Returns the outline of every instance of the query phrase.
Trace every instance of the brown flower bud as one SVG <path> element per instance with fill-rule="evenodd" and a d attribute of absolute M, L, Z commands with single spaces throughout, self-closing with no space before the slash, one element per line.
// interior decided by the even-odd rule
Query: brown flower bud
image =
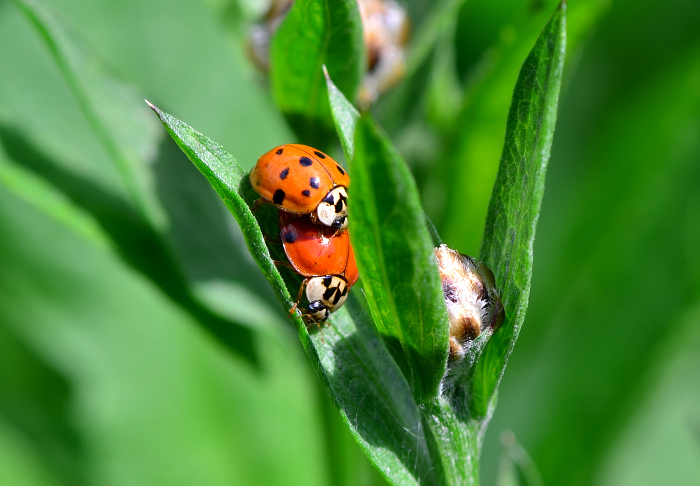
<path fill-rule="evenodd" d="M 490 327 L 496 329 L 504 319 L 504 310 L 500 300 L 500 296 L 496 288 L 494 275 L 486 265 L 451 249 L 444 244 L 434 249 L 442 283 L 443 292 L 448 313 L 450 330 L 450 359 L 455 360 L 463 357 L 471 342 L 484 330 Z"/>

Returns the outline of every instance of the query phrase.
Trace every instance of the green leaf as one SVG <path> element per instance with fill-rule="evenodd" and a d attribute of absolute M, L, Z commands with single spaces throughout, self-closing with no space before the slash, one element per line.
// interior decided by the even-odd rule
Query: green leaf
<path fill-rule="evenodd" d="M 442 0 L 436 3 L 429 15 L 418 29 L 411 44 L 407 61 L 407 78 L 413 75 L 424 62 L 435 48 L 445 31 L 450 32 L 454 27 L 458 18 L 458 12 L 465 0 Z"/>
<path fill-rule="evenodd" d="M 496 486 L 543 486 L 542 477 L 532 459 L 524 448 L 517 441 L 514 434 L 508 430 L 502 433 L 500 438 L 502 447 L 501 456 L 496 482 Z"/>
<path fill-rule="evenodd" d="M 430 233 L 426 225 L 414 180 L 401 157 L 368 116 L 364 116 L 358 123 L 355 139 L 355 154 L 350 167 L 354 184 L 348 189 L 352 202 L 351 236 L 364 288 L 375 323 L 387 346 L 411 386 L 415 399 L 420 402 L 437 395 L 440 382 L 445 372 L 448 350 L 448 321 Z"/>
<path fill-rule="evenodd" d="M 153 178 L 145 161 L 154 155 L 159 138 L 156 124 L 138 107 L 140 98 L 130 86 L 107 74 L 97 61 L 72 40 L 38 0 L 15 0 L 21 11 L 27 16 L 41 36 L 89 124 L 113 162 L 130 197 L 132 203 L 154 227 L 161 228 L 166 225 L 166 217 L 156 197 Z"/>
<path fill-rule="evenodd" d="M 477 364 L 471 387 L 471 410 L 476 417 L 486 417 L 490 406 L 525 317 L 531 283 L 534 237 L 544 189 L 545 174 L 553 137 L 566 43 L 566 4 L 562 2 L 546 25 L 522 67 L 516 84 L 506 127 L 506 139 L 496 181 L 490 201 L 482 250 L 482 260 L 492 269 L 501 292 L 506 318 L 501 328 L 494 333 Z"/>
<path fill-rule="evenodd" d="M 479 6 L 471 2 L 464 7 L 477 9 L 469 13 L 474 17 L 463 28 L 476 29 L 471 36 L 461 30 L 456 37 L 463 45 L 470 41 L 478 45 L 483 41 L 485 51 L 470 72 L 457 118 L 440 157 L 440 170 L 431 175 L 431 184 L 439 184 L 445 193 L 441 218 L 436 213 L 436 222 L 443 238 L 449 245 L 465 253 L 477 255 L 483 238 L 482 224 L 486 218 L 488 202 L 498 169 L 498 162 L 503 148 L 503 130 L 512 93 L 522 62 L 541 31 L 541 27 L 547 20 L 549 10 L 533 8 L 514 16 L 511 9 L 491 6 L 486 2 Z M 586 29 L 607 10 L 608 0 L 597 0 L 590 2 L 576 2 L 566 5 L 572 22 L 567 25 L 567 42 L 570 52 L 574 52 Z M 486 34 L 477 29 L 479 23 L 483 21 L 481 9 L 503 10 L 489 21 L 488 38 L 497 40 L 488 42 L 480 37 Z"/>
<path fill-rule="evenodd" d="M 311 336 L 315 352 L 309 354 L 336 407 L 366 454 L 392 484 L 438 484 L 443 473 L 440 458 L 435 455 L 434 440 L 419 408 L 413 400 L 409 386 L 398 367 L 380 340 L 372 323 L 365 315 L 366 310 L 359 306 L 358 291 L 353 290 L 345 307 L 331 315 L 331 326 Z"/>
<path fill-rule="evenodd" d="M 120 484 L 284 484 L 289 481 L 318 486 L 327 484 L 325 452 L 314 392 L 315 378 L 310 375 L 306 359 L 284 339 L 256 339 L 254 345 L 265 348 L 265 367 L 257 368 L 221 350 L 217 343 L 199 329 L 197 319 L 183 311 L 157 287 L 124 264 L 118 255 L 97 246 L 0 187 L 0 354 L 4 363 L 0 372 L 0 414 L 1 484 L 22 485 L 26 483 L 3 481 L 23 464 L 5 470 L 6 461 L 21 459 L 22 448 L 5 455 L 3 436 L 6 424 L 37 459 L 33 463 L 61 485 Z M 8 334 L 12 334 L 26 350 L 19 354 Z M 58 474 L 67 469 L 75 473 L 69 476 Z M 99 450 L 100 454 L 85 454 L 89 450 Z"/>
<path fill-rule="evenodd" d="M 354 138 L 356 126 L 360 118 L 360 114 L 354 106 L 350 103 L 342 92 L 333 82 L 324 64 L 323 70 L 326 81 L 331 112 L 337 135 L 340 139 L 347 162 L 353 159 L 354 153 Z"/>
<path fill-rule="evenodd" d="M 479 446 L 477 440 L 480 425 L 469 420 L 467 409 L 461 401 L 464 397 L 464 387 L 450 387 L 451 399 L 443 398 L 431 400 L 419 409 L 425 436 L 425 450 L 419 450 L 419 454 L 429 456 L 417 462 L 414 477 L 440 484 L 448 478 L 453 484 L 475 484 L 478 479 L 478 463 L 473 459 L 479 455 Z M 337 123 L 336 128 L 347 152 L 353 153 L 355 143 L 352 138 L 359 116 L 339 91 L 332 89 L 332 83 L 328 77 L 330 104 L 337 113 L 333 113 L 336 119 L 346 118 L 349 122 L 344 124 Z M 426 216 L 425 222 L 433 246 L 437 246 L 441 243 L 440 238 L 432 223 Z M 386 458 L 382 455 L 373 455 L 371 448 L 366 450 L 368 454 L 381 470 L 385 470 Z M 483 333 L 478 346 L 474 346 L 475 352 L 481 350 L 490 335 Z M 433 465 L 429 477 L 422 471 L 423 465 Z M 468 366 L 473 366 L 473 358 Z"/>
<path fill-rule="evenodd" d="M 328 89 L 328 93 L 333 119 L 335 124 L 336 132 L 340 140 L 347 160 L 352 160 L 354 153 L 354 138 L 356 126 L 360 118 L 360 114 L 357 110 L 336 87 L 324 67 L 324 72 Z M 426 214 L 426 224 L 430 233 L 433 245 L 436 247 L 443 243 L 433 223 Z"/>
<path fill-rule="evenodd" d="M 69 227 L 94 244 L 104 248 L 109 247 L 110 239 L 94 220 L 87 215 L 61 192 L 31 172 L 21 166 L 7 160 L 0 154 L 0 185 L 5 187 L 10 191 L 45 214 Z"/>
<path fill-rule="evenodd" d="M 427 455 L 421 462 L 417 462 L 414 477 L 422 478 L 423 482 L 436 482 L 440 484 L 447 480 L 455 484 L 476 484 L 478 477 L 478 463 L 473 459 L 479 455 L 478 438 L 480 425 L 469 420 L 468 410 L 464 403 L 464 386 L 456 387 L 450 386 L 442 388 L 444 396 L 436 400 L 429 400 L 419 407 L 425 440 L 425 450 L 419 451 L 420 456 Z M 350 109 L 349 124 L 336 124 L 340 140 L 348 140 L 350 144 L 344 143 L 347 151 L 353 151 L 354 141 L 350 137 L 359 119 L 359 114 L 353 114 Z M 336 110 L 343 110 L 350 105 L 338 90 L 328 89 L 332 107 Z M 431 239 L 431 248 L 440 244 L 440 238 L 429 219 L 425 216 L 424 221 Z M 367 452 L 380 469 L 384 470 L 386 457 L 373 455 L 370 448 Z M 482 349 L 489 336 L 489 333 L 483 333 L 479 341 L 478 346 L 474 346 L 475 354 Z M 427 477 L 422 470 L 424 464 L 432 466 L 431 474 Z M 354 242 L 356 254 L 361 248 Z M 342 117 L 343 113 L 333 115 L 338 119 Z M 357 215 L 353 213 L 353 229 Z M 469 364 L 470 370 L 474 359 L 469 360 Z M 369 251 L 370 256 L 373 262 L 373 252 Z M 363 280 L 366 289 L 367 276 Z M 366 196 L 372 198 L 373 191 Z M 443 297 L 440 289 L 440 302 Z M 364 199 L 365 195 L 355 199 Z M 356 182 L 352 187 L 357 189 Z M 451 379 L 452 383 L 458 380 Z"/>
<path fill-rule="evenodd" d="M 409 384 L 382 343 L 359 300 L 358 289 L 353 289 L 345 306 L 330 316 L 330 326 L 319 329 L 312 327 L 310 333 L 298 316 L 292 316 L 304 348 L 318 376 L 345 422 L 365 452 L 378 467 L 384 476 L 395 484 L 440 484 L 443 470 L 429 422 L 412 398 Z M 256 220 L 247 204 L 257 198 L 250 185 L 247 175 L 230 155 L 220 146 L 179 120 L 151 105 L 171 136 L 208 180 L 227 205 L 240 225 L 249 250 L 272 286 L 284 309 L 289 309 L 293 303 L 289 291 L 273 263 Z M 443 366 L 446 359 L 447 344 L 445 340 Z"/>
<path fill-rule="evenodd" d="M 498 169 L 498 161 L 503 148 L 503 128 L 506 123 L 513 87 L 524 59 L 537 38 L 544 20 L 540 14 L 528 20 L 515 39 L 505 39 L 491 49 L 496 53 L 477 72 L 465 91 L 463 104 L 453 126 L 455 133 L 448 142 L 441 155 L 443 170 L 441 174 L 441 185 L 445 188 L 444 219 L 438 222 L 444 241 L 466 254 L 476 254 L 483 239 L 482 223 L 486 217 L 488 203 Z M 470 231 L 465 231 L 466 226 L 473 227 Z"/>
<path fill-rule="evenodd" d="M 9 325 L 8 307 L 17 306 L 17 293 L 5 287 L 3 291 L 2 314 L 0 321 L 0 353 L 3 357 L 3 365 L 0 371 L 0 484 L 86 484 L 85 470 L 75 438 L 79 435 L 78 427 L 68 410 L 75 398 L 63 370 L 51 364 L 43 355 L 30 348 Z M 36 290 L 32 284 L 33 277 L 26 267 L 22 269 L 23 282 L 21 286 L 16 286 L 17 255 L 8 250 L 7 240 L 19 241 L 25 248 L 28 244 L 23 234 L 12 233 L 8 231 L 2 244 L 3 253 L 0 262 L 5 273 L 0 279 L 0 289 L 4 279 L 14 282 L 14 287 Z M 13 212 L 23 213 L 23 204 L 16 199 L 17 204 L 9 206 Z M 0 224 L 4 231 L 18 229 L 4 224 L 0 215 Z M 8 199 L 4 197 L 4 191 L 0 187 L 0 198 L 6 203 Z M 31 224 L 41 226 L 43 222 L 32 219 Z M 65 259 L 65 254 L 53 254 L 59 259 Z M 45 251 L 51 253 L 56 250 L 52 246 Z M 25 318 L 21 324 L 28 327 L 29 323 Z M 8 297 L 7 293 L 12 294 L 13 301 Z M 16 279 L 7 278 L 8 274 Z"/>
<path fill-rule="evenodd" d="M 700 276 L 696 248 L 700 248 L 700 201 L 696 188 L 700 179 L 700 59 L 700 38 L 688 43 L 673 39 L 673 58 L 659 51 L 654 65 L 664 66 L 632 87 L 636 74 L 622 68 L 627 80 L 617 80 L 613 92 L 607 84 L 585 93 L 589 77 L 581 78 L 571 85 L 564 106 L 597 106 L 597 115 L 587 118 L 585 128 L 577 110 L 561 111 L 537 243 L 548 254 L 538 253 L 533 286 L 527 321 L 537 325 L 527 329 L 518 344 L 519 367 L 509 369 L 508 389 L 500 397 L 527 394 L 526 374 L 539 375 L 557 370 L 546 382 L 551 392 L 533 394 L 516 405 L 524 413 L 550 406 L 548 413 L 527 422 L 547 442 L 532 441 L 529 447 L 548 484 L 564 483 L 574 467 L 584 485 L 616 463 L 615 442 L 641 411 L 652 393 L 653 375 L 662 363 L 686 352 L 679 349 L 666 349 L 667 341 L 684 335 L 685 315 L 697 304 Z M 580 70 L 596 72 L 602 59 L 611 59 L 618 70 L 638 47 L 631 39 L 629 45 L 612 47 L 605 41 L 581 63 Z M 639 428 L 649 439 L 644 456 L 639 449 L 621 446 L 638 461 L 652 456 L 651 450 L 668 440 L 656 441 L 656 430 L 670 431 L 672 426 L 665 421 L 676 413 L 667 406 L 661 416 Z M 577 451 L 561 450 L 554 445 L 573 436 L 586 455 L 582 458 Z M 636 32 L 643 37 L 664 7 L 656 6 Z M 666 381 L 663 402 L 671 405 L 683 400 Z M 663 454 L 672 454 L 686 442 L 676 440 L 663 447 Z M 596 339 L 601 333 L 597 322 L 615 322 L 615 327 L 605 331 L 604 339 Z M 606 35 L 618 40 L 617 24 L 606 24 Z M 671 461 L 653 468 L 659 476 L 674 467 Z M 673 296 L 673 306 L 664 305 L 660 292 Z M 692 349 L 693 343 L 685 334 L 683 342 Z M 670 485 L 697 482 L 671 480 Z M 692 32 L 692 21 L 687 19 L 687 32 Z M 595 345 L 595 357 L 591 356 L 591 338 Z M 683 474 L 684 468 L 675 468 L 674 474 Z M 603 429 L 608 440 L 600 441 Z M 674 458 L 680 461 L 685 451 Z M 615 480 L 606 484 L 624 484 Z"/>
<path fill-rule="evenodd" d="M 355 98 L 366 65 L 361 21 L 356 0 L 298 0 L 293 6 L 273 37 L 271 48 L 271 81 L 273 94 L 278 105 L 287 118 L 296 134 L 305 143 L 316 146 L 324 146 L 332 134 L 332 128 L 322 68 L 324 64 L 332 77 L 339 82 L 338 87 L 350 100 Z"/>
<path fill-rule="evenodd" d="M 232 318 L 226 319 L 218 312 L 203 305 L 203 301 L 197 300 L 193 286 L 185 280 L 178 264 L 174 260 L 163 235 L 146 222 L 135 209 L 115 194 L 89 180 L 61 167 L 59 163 L 41 153 L 24 136 L 0 127 L 0 135 L 9 159 L 23 162 L 22 169 L 11 162 L 0 169 L 0 182 L 42 211 L 85 235 L 96 236 L 87 226 L 86 221 L 90 220 L 109 239 L 107 243 L 120 255 L 125 262 L 157 285 L 172 301 L 195 317 L 206 330 L 214 335 L 233 352 L 248 359 L 252 362 L 256 361 L 255 349 L 251 347 L 253 333 L 252 327 L 260 327 L 261 316 L 252 323 L 239 313 Z M 74 204 L 60 203 L 59 192 Z M 246 302 L 252 306 L 251 298 L 246 298 Z M 40 174 L 43 178 L 33 175 Z"/>
<path fill-rule="evenodd" d="M 178 145 L 214 188 L 239 223 L 249 250 L 266 278 L 273 288 L 279 302 L 289 310 L 294 303 L 271 258 L 262 233 L 255 218 L 241 194 L 247 193 L 251 202 L 254 198 L 247 174 L 230 154 L 219 145 L 181 121 L 162 111 L 151 103 L 147 102 L 159 118 L 168 132 Z M 295 318 L 297 325 L 303 327 L 301 319 Z"/>

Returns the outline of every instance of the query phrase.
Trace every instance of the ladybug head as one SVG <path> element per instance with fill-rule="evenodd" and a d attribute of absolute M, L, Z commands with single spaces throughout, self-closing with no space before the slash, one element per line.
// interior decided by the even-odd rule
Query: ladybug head
<path fill-rule="evenodd" d="M 311 302 L 308 306 L 306 315 L 314 322 L 320 323 L 325 321 L 328 317 L 330 313 L 329 309 L 319 300 Z"/>
<path fill-rule="evenodd" d="M 346 229 L 347 227 L 347 216 L 343 216 L 339 217 L 336 217 L 331 225 L 332 228 L 336 230 Z"/>

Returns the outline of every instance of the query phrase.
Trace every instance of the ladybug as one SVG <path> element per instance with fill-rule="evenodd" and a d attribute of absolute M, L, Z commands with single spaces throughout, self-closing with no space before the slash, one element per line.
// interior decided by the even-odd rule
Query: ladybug
<path fill-rule="evenodd" d="M 347 231 L 337 234 L 329 228 L 314 225 L 308 216 L 296 217 L 280 210 L 280 235 L 284 250 L 289 262 L 282 262 L 305 278 L 300 288 L 296 302 L 289 313 L 295 312 L 305 288 L 309 304 L 304 314 L 310 321 L 319 323 L 325 321 L 330 313 L 341 307 L 346 300 L 348 291 L 358 278 L 358 273 L 354 255 Z"/>
<path fill-rule="evenodd" d="M 283 211 L 298 215 L 309 214 L 313 223 L 330 227 L 339 233 L 347 228 L 347 188 L 350 181 L 347 172 L 329 156 L 309 146 L 294 144 L 286 144 L 275 148 L 260 157 L 250 174 L 250 181 L 253 188 L 262 198 L 270 202 Z"/>

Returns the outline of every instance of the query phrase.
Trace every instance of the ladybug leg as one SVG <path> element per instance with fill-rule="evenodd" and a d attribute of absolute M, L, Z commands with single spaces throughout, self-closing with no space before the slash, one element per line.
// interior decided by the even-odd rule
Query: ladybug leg
<path fill-rule="evenodd" d="M 251 212 L 255 213 L 255 212 L 260 206 L 266 202 L 267 201 L 263 198 L 261 197 L 257 199 L 251 204 L 250 210 L 251 208 Z"/>
<path fill-rule="evenodd" d="M 279 234 L 272 236 L 269 235 L 262 230 L 264 241 L 269 244 L 281 244 L 281 239 Z M 258 210 L 260 206 L 267 201 L 262 197 L 255 200 L 250 206 L 251 212 L 254 213 Z"/>
<path fill-rule="evenodd" d="M 305 278 L 307 279 L 304 279 L 300 287 L 296 300 L 294 304 L 290 309 L 288 313 L 288 317 L 290 317 L 296 312 L 299 303 L 303 294 L 303 290 L 304 290 L 309 279 L 310 278 Z M 304 314 L 302 310 L 302 315 Z M 286 262 L 281 262 L 284 263 Z"/>
<path fill-rule="evenodd" d="M 273 260 L 273 263 L 278 267 L 285 267 L 290 269 L 296 273 L 300 273 L 288 262 L 287 261 Z"/>
<path fill-rule="evenodd" d="M 303 314 L 303 319 L 308 333 L 312 330 L 313 330 L 314 326 L 316 327 L 318 331 L 322 331 L 323 327 L 327 322 L 328 321 L 319 321 L 312 318 L 307 314 Z"/>
<path fill-rule="evenodd" d="M 319 238 L 324 237 L 329 238 L 333 238 L 335 237 L 343 231 L 341 229 L 333 230 L 332 228 L 318 224 L 317 229 L 317 237 Z M 332 234 L 331 232 L 332 229 Z"/>
<path fill-rule="evenodd" d="M 279 234 L 274 236 L 269 236 L 268 234 L 264 233 L 263 232 L 263 236 L 266 243 L 271 244 L 281 244 L 281 239 Z"/>

